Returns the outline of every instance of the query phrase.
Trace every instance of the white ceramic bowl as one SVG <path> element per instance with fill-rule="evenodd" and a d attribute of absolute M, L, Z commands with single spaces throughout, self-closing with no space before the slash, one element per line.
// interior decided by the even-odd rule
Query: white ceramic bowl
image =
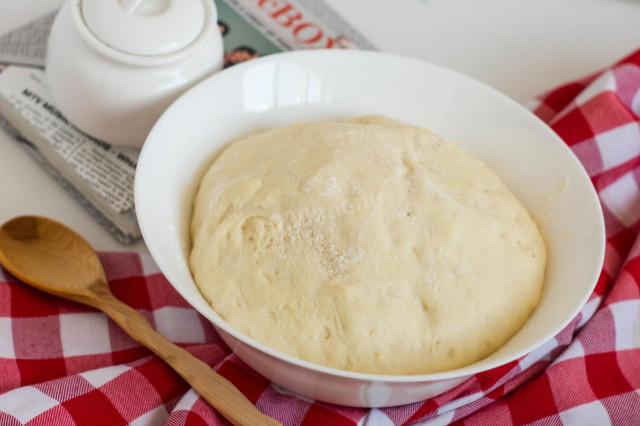
<path fill-rule="evenodd" d="M 602 213 L 594 190 L 583 168 L 561 139 L 526 109 L 492 89 L 458 73 L 420 61 L 381 53 L 358 51 L 306 51 L 273 55 L 233 67 L 205 80 L 177 100 L 162 116 L 150 133 L 140 156 L 135 183 L 136 209 L 144 239 L 158 266 L 178 292 L 198 311 L 212 322 L 227 344 L 251 367 L 274 382 L 304 396 L 328 402 L 353 406 L 389 406 L 419 401 L 448 390 L 472 375 L 510 362 L 534 350 L 556 334 L 575 317 L 593 290 L 603 261 L 604 247 L 604 229 Z M 411 376 L 388 376 L 347 372 L 302 361 L 270 349 L 238 332 L 212 310 L 195 286 L 187 264 L 190 242 L 188 231 L 193 197 L 201 177 L 216 150 L 233 139 L 269 128 L 303 120 L 351 118 L 362 114 L 379 114 L 429 128 L 446 139 L 460 144 L 495 170 L 535 217 L 542 221 L 548 245 L 548 266 L 541 303 L 521 330 L 501 348 L 487 358 L 465 367 L 441 373 Z"/>

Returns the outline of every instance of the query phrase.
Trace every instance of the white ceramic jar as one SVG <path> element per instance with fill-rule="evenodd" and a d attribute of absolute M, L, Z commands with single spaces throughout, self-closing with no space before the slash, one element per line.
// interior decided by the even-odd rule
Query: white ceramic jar
<path fill-rule="evenodd" d="M 49 41 L 46 70 L 46 78 L 56 105 L 69 121 L 87 134 L 115 145 L 128 146 L 142 146 L 149 131 L 163 111 L 181 94 L 196 83 L 222 68 L 223 56 L 222 40 L 217 23 L 217 12 L 212 0 L 68 0 L 55 18 Z"/>

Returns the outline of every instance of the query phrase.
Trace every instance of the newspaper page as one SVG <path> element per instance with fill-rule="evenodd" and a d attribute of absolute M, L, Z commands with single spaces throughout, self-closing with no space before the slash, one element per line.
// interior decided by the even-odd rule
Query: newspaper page
<path fill-rule="evenodd" d="M 132 186 L 139 149 L 115 148 L 111 145 L 88 136 L 73 126 L 53 104 L 44 80 L 44 71 L 37 69 L 24 69 L 20 67 L 8 67 L 0 76 L 0 95 L 5 103 L 9 104 L 27 123 L 32 128 L 48 141 L 55 152 L 77 173 L 82 176 L 95 192 L 106 200 L 110 207 L 119 213 L 129 212 L 133 208 L 133 196 L 129 190 Z"/>
<path fill-rule="evenodd" d="M 128 243 L 140 237 L 135 215 L 133 196 L 133 183 L 139 149 L 117 147 L 92 137 L 73 125 L 55 105 L 46 86 L 44 68 L 48 35 L 56 13 L 51 13 L 0 37 L 0 60 L 9 66 L 0 66 L 0 125 L 22 143 L 51 174 L 102 224 L 121 242 Z M 224 68 L 229 67 L 237 63 L 281 51 L 306 48 L 348 48 L 373 49 L 372 45 L 341 18 L 324 1 L 308 0 L 258 2 L 254 0 L 216 0 L 220 30 L 222 34 L 225 48 Z"/>
<path fill-rule="evenodd" d="M 46 60 L 47 43 L 51 27 L 56 13 L 50 13 L 31 22 L 7 34 L 0 36 L 0 62 L 5 63 L 17 64 L 44 67 Z"/>
<path fill-rule="evenodd" d="M 53 104 L 44 80 L 44 70 L 17 66 L 10 66 L 1 71 L 0 78 L 0 109 L 4 123 L 0 123 L 0 127 L 5 127 L 64 188 L 122 243 L 130 243 L 141 236 L 135 217 L 132 189 L 139 149 L 119 148 L 93 138 L 73 126 Z"/>

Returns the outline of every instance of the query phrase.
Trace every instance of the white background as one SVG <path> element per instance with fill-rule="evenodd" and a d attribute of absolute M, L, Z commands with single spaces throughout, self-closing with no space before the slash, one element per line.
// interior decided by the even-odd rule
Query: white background
<path fill-rule="evenodd" d="M 609 65 L 640 47 L 640 0 L 334 0 L 329 0 L 333 7 L 374 43 L 380 50 L 415 57 L 455 69 L 490 85 L 520 102 L 565 82 L 593 72 Z M 143 241 L 127 247 L 116 242 L 65 192 L 40 168 L 16 142 L 0 131 L 0 224 L 17 215 L 35 214 L 48 216 L 67 224 L 79 232 L 98 250 L 146 250 Z M 63 0 L 0 0 L 0 33 L 8 32 L 59 6 Z"/>

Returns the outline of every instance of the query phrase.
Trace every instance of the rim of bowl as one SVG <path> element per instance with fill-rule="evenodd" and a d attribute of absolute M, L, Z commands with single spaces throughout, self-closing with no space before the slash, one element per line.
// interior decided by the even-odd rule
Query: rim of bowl
<path fill-rule="evenodd" d="M 148 246 L 149 252 L 162 273 L 172 286 L 189 304 L 217 327 L 241 342 L 270 356 L 293 365 L 317 372 L 348 379 L 392 383 L 426 382 L 460 378 L 491 370 L 517 360 L 539 348 L 556 335 L 576 317 L 590 297 L 597 283 L 604 260 L 606 241 L 603 211 L 598 207 L 598 260 L 592 280 L 585 294 L 570 315 L 547 334 L 549 338 L 530 344 L 525 348 L 506 357 L 483 364 L 488 356 L 469 365 L 450 370 L 432 373 L 411 375 L 392 375 L 365 373 L 334 368 L 306 361 L 275 350 L 243 334 L 219 316 L 211 306 L 206 312 L 201 312 L 192 298 L 175 286 L 170 278 L 172 274 L 166 272 L 164 266 L 157 262 L 157 252 L 152 246 Z M 541 133 L 556 141 L 568 156 L 568 160 L 576 165 L 583 179 L 589 182 L 591 200 L 600 206 L 600 201 L 587 173 L 580 161 L 562 139 L 543 121 L 519 103 L 496 89 L 455 70 L 425 61 L 400 55 L 376 51 L 328 49 L 316 49 L 282 52 L 268 55 L 239 64 L 221 71 L 207 78 L 184 93 L 163 113 L 158 122 L 168 115 L 181 98 L 188 96 L 190 92 L 199 90 L 200 85 L 211 79 L 216 79 L 222 74 L 240 73 L 245 69 L 267 62 L 279 62 L 282 58 L 290 61 L 311 56 L 328 56 L 324 62 L 329 66 L 339 59 L 331 57 L 343 55 L 369 57 L 376 56 L 386 61 L 405 61 L 410 67 L 427 66 L 449 73 L 483 88 L 513 107 L 518 109 L 536 123 Z M 145 169 L 145 147 L 152 145 L 144 143 L 138 161 L 138 170 Z M 142 236 L 151 235 L 152 231 L 148 229 L 144 220 L 137 213 Z M 135 180 L 134 185 L 134 193 L 143 192 Z M 154 133 L 153 128 L 146 141 L 149 141 Z"/>

